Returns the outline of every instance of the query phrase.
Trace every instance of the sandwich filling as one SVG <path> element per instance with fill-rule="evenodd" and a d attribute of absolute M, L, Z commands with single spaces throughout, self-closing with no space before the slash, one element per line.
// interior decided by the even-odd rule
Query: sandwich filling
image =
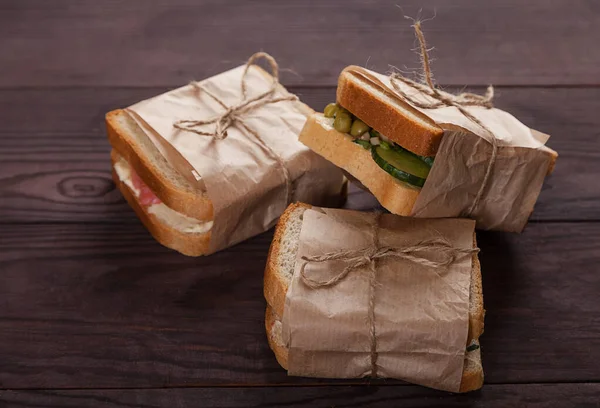
<path fill-rule="evenodd" d="M 173 228 L 185 233 L 207 233 L 212 227 L 213 221 L 203 221 L 187 216 L 172 209 L 163 203 L 147 185 L 143 181 L 124 158 L 120 158 L 114 165 L 115 171 L 120 181 L 126 185 L 133 193 L 141 206 L 149 213 L 154 215 L 162 222 Z"/>
<path fill-rule="evenodd" d="M 325 117 L 334 119 L 333 126 L 337 131 L 349 134 L 357 144 L 370 151 L 373 159 L 381 168 L 395 178 L 416 187 L 423 187 L 433 163 L 433 158 L 416 155 L 399 145 L 391 141 L 386 137 L 370 127 L 366 123 L 352 115 L 349 111 L 337 104 L 331 102 L 324 110 Z"/>

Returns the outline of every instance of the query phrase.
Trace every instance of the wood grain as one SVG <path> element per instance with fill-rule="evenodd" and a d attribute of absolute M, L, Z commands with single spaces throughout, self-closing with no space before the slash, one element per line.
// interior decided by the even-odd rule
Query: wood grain
<path fill-rule="evenodd" d="M 253 53 L 262 49 L 272 53 L 286 70 L 285 79 L 288 83 L 308 85 L 334 85 L 341 69 L 350 64 L 366 65 L 385 71 L 391 64 L 410 71 L 419 67 L 411 23 L 402 16 L 436 18 L 426 23 L 425 31 L 436 61 L 433 68 L 440 83 L 460 85 L 515 84 L 598 84 L 600 21 L 600 4 L 585 0 L 493 0 L 484 2 L 471 0 L 404 0 L 399 9 L 394 2 L 327 0 L 304 2 L 220 0 L 101 1 L 1 0 L 0 5 L 0 54 L 3 58 L 0 68 L 0 87 L 27 86 L 124 85 L 129 86 L 176 85 L 215 74 L 234 64 L 241 63 Z"/>
<path fill-rule="evenodd" d="M 0 221 L 23 222 L 63 221 L 100 222 L 114 222 L 132 219 L 132 214 L 110 180 L 109 147 L 104 130 L 103 117 L 106 112 L 117 107 L 123 107 L 165 91 L 165 88 L 77 88 L 79 89 L 0 91 Z M 511 112 L 528 125 L 552 135 L 548 144 L 559 152 L 560 157 L 554 174 L 547 179 L 532 218 L 536 220 L 600 220 L 600 188 L 596 182 L 600 175 L 600 117 L 596 113 L 596 102 L 600 97 L 600 88 L 585 89 L 499 88 L 496 105 Z M 335 97 L 335 88 L 313 88 L 291 87 L 297 94 L 313 108 L 320 110 Z M 355 201 L 350 202 L 351 208 L 368 209 L 377 203 L 367 195 L 355 193 Z M 30 112 L 36 112 L 35 119 Z"/>
<path fill-rule="evenodd" d="M 150 390 L 58 390 L 8 391 L 0 392 L 0 402 L 10 407 L 67 407 L 112 408 L 133 407 L 150 408 L 167 406 L 171 407 L 200 406 L 204 408 L 267 407 L 362 407 L 382 408 L 392 406 L 413 407 L 470 407 L 503 408 L 531 406 L 538 408 L 587 407 L 597 407 L 600 384 L 518 384 L 513 385 L 489 385 L 480 391 L 465 395 L 450 394 L 413 386 L 373 386 L 367 387 L 339 386 L 335 387 L 225 388 L 168 389 Z"/>
<path fill-rule="evenodd" d="M 279 367 L 267 345 L 264 332 L 264 301 L 262 295 L 262 275 L 271 233 L 264 234 L 223 252 L 204 258 L 187 258 L 160 246 L 152 240 L 139 224 L 76 224 L 60 225 L 2 225 L 0 240 L 0 352 L 2 359 L 1 388 L 44 388 L 141 387 L 280 384 L 325 384 L 333 381 L 291 378 Z M 530 225 L 523 235 L 495 233 L 479 234 L 483 275 L 484 301 L 487 310 L 485 332 L 482 338 L 483 360 L 487 383 L 600 381 L 600 318 L 597 307 L 597 294 L 600 288 L 597 266 L 600 261 L 600 223 L 544 223 Z"/>
<path fill-rule="evenodd" d="M 600 3 L 592 0 L 454 0 L 406 0 L 400 3 L 369 0 L 325 0 L 305 2 L 223 0 L 79 0 L 0 0 L 0 293 L 0 407 L 134 407 L 412 406 L 535 407 L 600 406 L 600 317 L 598 310 L 600 247 L 600 118 L 598 114 L 600 50 Z M 425 23 L 425 35 L 433 49 L 435 79 L 442 84 L 459 86 L 497 84 L 497 106 L 511 112 L 529 126 L 552 135 L 549 145 L 561 154 L 554 175 L 546 181 L 531 222 L 523 234 L 479 233 L 487 324 L 481 340 L 486 383 L 482 391 L 459 396 L 394 381 L 300 379 L 289 377 L 278 365 L 265 340 L 262 277 L 271 231 L 208 258 L 187 258 L 160 246 L 148 235 L 111 182 L 103 115 L 196 79 L 202 79 L 242 63 L 256 50 L 272 52 L 283 68 L 282 81 L 316 110 L 333 100 L 339 71 L 351 63 L 385 72 L 391 63 L 408 72 L 420 68 L 412 30 L 404 15 L 436 18 Z M 352 186 L 347 207 L 370 210 L 378 205 L 372 196 Z"/>

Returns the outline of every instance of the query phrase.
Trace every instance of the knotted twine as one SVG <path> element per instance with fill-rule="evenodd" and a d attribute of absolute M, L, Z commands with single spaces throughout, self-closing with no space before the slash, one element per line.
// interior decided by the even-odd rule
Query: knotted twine
<path fill-rule="evenodd" d="M 275 59 L 270 55 L 264 52 L 257 52 L 250 57 L 246 64 L 241 80 L 241 86 L 242 100 L 236 105 L 228 106 L 219 97 L 197 82 L 192 82 L 191 85 L 195 86 L 214 100 L 223 108 L 224 112 L 208 119 L 186 119 L 174 121 L 173 126 L 178 129 L 194 133 L 200 136 L 212 137 L 217 140 L 222 140 L 226 138 L 228 128 L 232 126 L 241 128 L 254 137 L 258 145 L 268 153 L 270 157 L 276 161 L 282 170 L 286 185 L 286 203 L 291 203 L 291 177 L 283 159 L 270 147 L 260 135 L 244 122 L 247 114 L 265 105 L 285 101 L 297 101 L 298 97 L 292 94 L 280 97 L 273 97 L 279 84 L 279 68 Z M 270 67 L 272 79 L 271 87 L 266 91 L 251 98 L 247 98 L 246 79 L 250 67 L 260 58 L 265 59 Z M 199 129 L 205 125 L 215 125 L 214 131 L 210 132 Z"/>
<path fill-rule="evenodd" d="M 490 141 L 492 145 L 492 153 L 486 169 L 482 183 L 469 209 L 465 215 L 470 218 L 480 201 L 487 186 L 492 169 L 496 160 L 498 149 L 498 142 L 493 132 L 487 127 L 476 117 L 464 108 L 468 106 L 479 106 L 489 109 L 493 108 L 492 102 L 494 95 L 494 87 L 490 85 L 484 95 L 479 95 L 471 93 L 463 93 L 456 95 L 443 91 L 435 87 L 433 82 L 429 56 L 425 38 L 421 29 L 421 22 L 417 21 L 413 26 L 420 46 L 420 53 L 422 64 L 423 75 L 425 83 L 418 82 L 410 79 L 397 72 L 390 74 L 390 81 L 395 90 L 399 95 L 417 108 L 426 109 L 434 109 L 446 106 L 456 107 L 461 114 L 484 130 L 490 137 Z M 404 92 L 397 82 L 401 82 L 416 90 L 421 94 L 425 94 L 435 101 L 429 102 L 424 102 Z"/>
<path fill-rule="evenodd" d="M 314 256 L 301 256 L 303 262 L 300 267 L 299 273 L 302 282 L 312 289 L 316 289 L 334 286 L 348 276 L 351 272 L 369 265 L 369 281 L 368 326 L 370 341 L 370 359 L 371 367 L 370 377 L 377 378 L 377 336 L 375 324 L 375 289 L 377 285 L 376 272 L 376 263 L 377 259 L 394 258 L 403 259 L 433 269 L 446 268 L 461 256 L 478 253 L 480 248 L 472 248 L 466 249 L 453 247 L 449 241 L 442 237 L 438 237 L 422 241 L 415 245 L 404 247 L 380 246 L 378 233 L 382 213 L 376 213 L 372 223 L 372 245 L 366 248 L 336 251 Z M 308 276 L 305 271 L 306 265 L 310 263 L 322 263 L 341 259 L 349 264 L 338 274 L 327 280 L 317 280 Z M 433 250 L 442 255 L 442 260 L 429 260 L 420 253 Z"/>

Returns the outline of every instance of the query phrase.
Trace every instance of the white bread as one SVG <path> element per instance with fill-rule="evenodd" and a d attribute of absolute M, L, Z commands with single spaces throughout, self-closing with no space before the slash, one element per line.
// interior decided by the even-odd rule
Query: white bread
<path fill-rule="evenodd" d="M 286 294 L 293 274 L 297 254 L 299 237 L 302 224 L 302 213 L 311 206 L 303 203 L 291 204 L 281 217 L 275 231 L 266 266 L 264 278 L 264 295 L 267 301 L 266 323 L 267 337 L 279 363 L 283 368 L 287 369 L 287 350 L 281 339 L 281 318 L 283 314 Z M 471 278 L 469 313 L 469 331 L 467 345 L 474 341 L 478 343 L 479 336 L 483 333 L 484 317 L 483 299 L 480 264 L 476 253 L 473 257 L 473 264 Z M 480 350 L 477 349 L 466 354 L 463 376 L 460 391 L 465 392 L 480 388 L 483 383 L 483 370 L 481 364 Z"/>
<path fill-rule="evenodd" d="M 148 137 L 126 111 L 120 109 L 107 113 L 106 118 L 106 123 L 109 142 L 130 165 L 161 201 L 174 210 L 190 217 L 202 220 L 212 220 L 213 216 L 212 203 L 205 191 L 198 185 L 194 185 L 178 173 L 176 169 L 168 162 Z"/>
<path fill-rule="evenodd" d="M 114 148 L 111 152 L 112 171 L 113 180 L 144 225 L 158 242 L 167 247 L 189 256 L 199 256 L 205 254 L 209 248 L 212 221 L 195 220 L 171 209 L 165 208 L 167 204 L 150 206 L 141 205 L 137 194 L 130 182 L 125 179 L 122 171 L 133 171 L 130 165 Z M 155 207 L 159 207 L 157 212 Z"/>
<path fill-rule="evenodd" d="M 372 159 L 370 152 L 354 142 L 352 137 L 344 133 L 339 132 L 332 127 L 333 119 L 326 118 L 320 113 L 315 113 L 309 117 L 299 136 L 300 141 L 315 152 L 344 170 L 357 179 L 367 188 L 368 188 L 381 204 L 385 208 L 392 213 L 405 216 L 410 215 L 419 193 L 420 189 L 398 180 L 387 173 Z"/>
<path fill-rule="evenodd" d="M 161 201 L 174 210 L 190 217 L 202 220 L 212 220 L 213 216 L 212 203 L 200 186 L 192 184 L 182 176 L 176 170 L 164 157 L 154 144 L 128 113 L 120 108 L 106 114 L 106 126 L 108 134 L 108 139 L 113 148 L 126 160 L 140 177 L 156 195 Z"/>
<path fill-rule="evenodd" d="M 425 156 L 432 156 L 436 154 L 444 132 L 433 120 L 407 103 L 387 89 L 358 75 L 353 71 L 361 68 L 354 66 L 349 66 L 341 72 L 338 80 L 337 95 L 337 103 L 346 109 L 371 127 L 406 149 L 418 155 Z"/>

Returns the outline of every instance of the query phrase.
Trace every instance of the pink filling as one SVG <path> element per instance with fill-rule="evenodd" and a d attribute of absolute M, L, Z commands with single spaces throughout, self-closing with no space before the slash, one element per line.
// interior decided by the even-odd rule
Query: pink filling
<path fill-rule="evenodd" d="M 142 180 L 132 168 L 131 170 L 131 177 L 133 186 L 139 191 L 138 201 L 141 205 L 146 206 L 150 206 L 155 204 L 159 204 L 162 202 Z"/>

